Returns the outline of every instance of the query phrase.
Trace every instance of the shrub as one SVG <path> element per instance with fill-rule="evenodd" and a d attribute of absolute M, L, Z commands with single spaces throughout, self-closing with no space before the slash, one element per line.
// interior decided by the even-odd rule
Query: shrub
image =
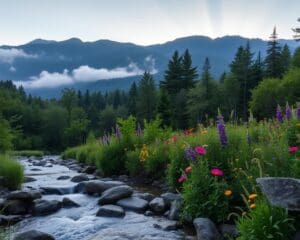
<path fill-rule="evenodd" d="M 23 167 L 16 161 L 7 155 L 0 155 L 0 176 L 3 177 L 3 186 L 8 188 L 10 190 L 14 190 L 19 188 L 20 187 L 23 180 Z"/>
<path fill-rule="evenodd" d="M 126 169 L 129 173 L 131 176 L 135 176 L 140 175 L 143 173 L 143 169 L 142 165 L 140 161 L 139 154 L 139 149 L 132 151 L 127 151 L 126 154 L 126 161 L 125 165 Z"/>
<path fill-rule="evenodd" d="M 251 210 L 249 214 L 244 216 L 240 218 L 237 224 L 238 229 L 240 233 L 238 240 L 261 240 L 270 239 L 274 240 L 291 239 L 295 231 L 294 222 L 293 218 L 289 218 L 287 210 L 281 208 L 275 207 L 270 206 L 266 201 L 258 201 L 255 209 Z"/>

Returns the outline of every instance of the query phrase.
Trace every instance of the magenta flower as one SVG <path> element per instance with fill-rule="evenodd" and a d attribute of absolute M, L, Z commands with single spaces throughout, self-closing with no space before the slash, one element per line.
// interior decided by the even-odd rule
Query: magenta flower
<path fill-rule="evenodd" d="M 195 151 L 200 155 L 205 155 L 206 153 L 206 149 L 200 146 L 196 146 L 198 147 L 195 147 Z"/>
<path fill-rule="evenodd" d="M 289 153 L 293 154 L 297 152 L 299 149 L 297 146 L 292 146 L 294 147 L 289 147 L 289 151 L 288 149 Z"/>
<path fill-rule="evenodd" d="M 223 176 L 224 174 L 222 170 L 218 168 L 215 168 L 211 170 L 211 174 L 214 176 Z"/>
<path fill-rule="evenodd" d="M 186 179 L 186 178 L 183 174 L 179 179 L 178 177 L 178 182 L 181 183 L 183 183 Z"/>

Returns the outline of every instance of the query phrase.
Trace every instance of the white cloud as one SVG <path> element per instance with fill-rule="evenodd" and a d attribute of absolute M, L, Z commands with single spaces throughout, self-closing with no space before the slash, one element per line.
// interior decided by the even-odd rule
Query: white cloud
<path fill-rule="evenodd" d="M 12 64 L 16 58 L 35 58 L 38 56 L 36 55 L 32 55 L 25 52 L 23 51 L 25 50 L 15 48 L 12 48 L 8 49 L 0 49 L 0 62 L 2 62 Z"/>
<path fill-rule="evenodd" d="M 11 72 L 15 72 L 16 70 L 17 69 L 13 66 L 10 66 L 9 71 Z"/>
<path fill-rule="evenodd" d="M 136 63 L 131 62 L 128 66 L 124 67 L 119 67 L 111 69 L 103 68 L 94 68 L 87 65 L 83 65 L 77 68 L 70 72 L 66 69 L 61 73 L 57 72 L 50 73 L 47 71 L 43 71 L 37 76 L 31 77 L 29 81 L 15 81 L 14 83 L 18 86 L 22 85 L 25 88 L 52 88 L 60 86 L 69 85 L 73 84 L 77 82 L 92 82 L 100 80 L 106 80 L 118 78 L 122 78 L 135 76 L 139 76 L 143 74 L 145 70 L 152 74 L 158 73 L 155 67 L 155 60 L 150 56 L 145 58 L 144 65 L 145 69 L 146 70 L 139 68 Z"/>

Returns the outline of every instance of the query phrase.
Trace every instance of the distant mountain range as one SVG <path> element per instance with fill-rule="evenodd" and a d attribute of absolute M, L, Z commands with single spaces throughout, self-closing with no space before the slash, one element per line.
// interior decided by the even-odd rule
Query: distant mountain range
<path fill-rule="evenodd" d="M 63 41 L 53 41 L 38 39 L 23 45 L 17 46 L 0 46 L 0 80 L 13 80 L 17 84 L 23 84 L 27 92 L 45 97 L 57 96 L 64 87 L 73 87 L 76 89 L 85 89 L 106 91 L 118 88 L 127 89 L 133 81 L 140 79 L 142 73 L 147 70 L 154 74 L 156 81 L 162 79 L 169 59 L 176 49 L 182 54 L 185 49 L 189 49 L 193 59 L 193 64 L 201 71 L 205 57 L 209 57 L 212 68 L 211 70 L 214 77 L 218 78 L 223 72 L 228 70 L 228 66 L 235 54 L 237 49 L 240 45 L 244 45 L 249 41 L 252 52 L 261 51 L 262 56 L 265 56 L 267 42 L 260 39 L 249 39 L 238 36 L 229 36 L 213 39 L 202 36 L 192 36 L 188 37 L 180 38 L 162 44 L 158 44 L 147 46 L 142 46 L 129 43 L 124 43 L 107 40 L 101 40 L 93 42 L 83 42 L 79 39 L 73 38 Z M 279 40 L 281 44 L 287 44 L 292 52 L 300 45 L 293 40 Z"/>

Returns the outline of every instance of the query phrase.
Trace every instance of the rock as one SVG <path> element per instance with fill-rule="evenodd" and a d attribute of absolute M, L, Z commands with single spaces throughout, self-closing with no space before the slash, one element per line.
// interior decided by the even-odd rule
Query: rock
<path fill-rule="evenodd" d="M 61 202 L 60 202 L 56 200 L 49 200 L 51 201 L 45 200 L 36 200 L 35 203 L 34 210 L 34 214 L 39 216 L 48 215 L 53 213 L 59 210 L 61 207 L 62 206 Z"/>
<path fill-rule="evenodd" d="M 94 166 L 86 166 L 82 171 L 82 173 L 91 174 L 93 174 L 96 170 L 97 168 Z"/>
<path fill-rule="evenodd" d="M 36 179 L 32 177 L 28 176 L 25 176 L 24 179 L 24 183 L 32 182 L 36 181 Z"/>
<path fill-rule="evenodd" d="M 79 174 L 81 175 L 77 175 L 71 178 L 71 181 L 77 183 L 85 181 L 89 181 L 88 175 L 87 177 L 85 174 Z"/>
<path fill-rule="evenodd" d="M 77 203 L 66 197 L 64 197 L 62 201 L 62 205 L 64 208 L 75 207 L 79 207 L 81 206 Z"/>
<path fill-rule="evenodd" d="M 126 198 L 131 196 L 133 192 L 133 189 L 130 187 L 126 185 L 122 186 L 117 186 L 109 189 L 103 192 L 98 202 L 101 205 L 107 204 L 111 204 L 116 202 L 121 199 Z"/>
<path fill-rule="evenodd" d="M 165 231 L 170 231 L 177 230 L 177 229 L 182 227 L 182 226 L 179 222 L 175 221 L 162 221 L 159 223 L 153 224 L 154 227 L 158 229 L 161 229 Z"/>
<path fill-rule="evenodd" d="M 4 226 L 11 225 L 15 224 L 21 221 L 24 218 L 20 215 L 10 215 L 6 216 L 4 215 L 0 215 L 0 226 Z"/>
<path fill-rule="evenodd" d="M 217 240 L 221 239 L 221 237 L 215 225 L 210 219 L 206 218 L 197 218 L 195 219 L 194 219 L 193 223 L 197 233 L 197 240 Z"/>
<path fill-rule="evenodd" d="M 180 211 L 181 205 L 181 199 L 176 199 L 178 200 L 174 200 L 171 204 L 170 209 L 168 216 L 169 219 L 172 220 L 179 220 Z"/>
<path fill-rule="evenodd" d="M 127 175 L 120 175 L 118 178 L 119 181 L 122 181 L 127 182 L 129 178 Z"/>
<path fill-rule="evenodd" d="M 124 183 L 123 182 L 115 181 L 109 181 L 95 180 L 91 180 L 93 181 L 86 182 L 84 187 L 84 191 L 88 194 L 93 195 L 93 194 L 97 194 L 99 195 L 106 190 L 113 187 L 124 185 Z M 79 187 L 78 188 L 79 190 Z"/>
<path fill-rule="evenodd" d="M 64 175 L 62 176 L 60 176 L 56 179 L 59 180 L 65 180 L 70 179 L 70 176 Z"/>
<path fill-rule="evenodd" d="M 239 236 L 239 233 L 236 226 L 235 225 L 227 224 L 222 224 L 218 226 L 219 231 L 223 237 L 227 237 L 236 238 Z"/>
<path fill-rule="evenodd" d="M 55 240 L 55 238 L 49 234 L 42 232 L 34 230 L 28 230 L 30 231 L 23 232 L 18 234 L 14 239 L 15 240 Z"/>
<path fill-rule="evenodd" d="M 36 166 L 45 166 L 47 162 L 45 161 L 35 161 L 31 163 L 33 164 L 31 165 Z"/>
<path fill-rule="evenodd" d="M 12 191 L 14 192 L 10 192 L 7 196 L 6 194 L 6 199 L 9 200 L 16 200 L 29 201 L 33 201 L 35 199 L 40 197 L 39 192 L 37 191 Z"/>
<path fill-rule="evenodd" d="M 155 214 L 155 213 L 149 210 L 145 212 L 144 215 L 147 216 L 154 216 Z"/>
<path fill-rule="evenodd" d="M 149 203 L 150 210 L 151 209 L 154 213 L 159 214 L 163 214 L 165 212 L 166 208 L 166 206 L 163 198 L 159 197 L 155 198 Z"/>
<path fill-rule="evenodd" d="M 133 196 L 143 199 L 149 202 L 153 200 L 155 197 L 153 194 L 147 193 L 134 193 Z"/>
<path fill-rule="evenodd" d="M 173 193 L 169 192 L 161 194 L 161 196 L 164 200 L 167 206 L 170 207 L 171 203 L 175 200 L 181 199 L 181 198 L 180 194 Z"/>
<path fill-rule="evenodd" d="M 123 208 L 119 206 L 113 205 L 104 205 L 102 206 L 101 206 L 96 214 L 97 216 L 106 217 L 123 217 L 125 216 L 125 212 Z"/>
<path fill-rule="evenodd" d="M 275 178 L 269 177 L 267 178 L 260 178 L 256 179 L 257 182 L 263 193 L 265 194 L 271 205 L 286 208 L 291 211 L 300 211 L 300 179 L 286 178 Z"/>
<path fill-rule="evenodd" d="M 116 203 L 117 205 L 122 207 L 126 210 L 128 210 L 139 213 L 144 213 L 148 206 L 148 202 L 145 200 L 135 197 L 131 197 L 123 199 L 120 200 Z"/>
<path fill-rule="evenodd" d="M 33 202 L 31 201 L 26 201 L 18 199 L 16 200 L 6 200 L 4 204 L 4 214 L 7 215 L 24 215 L 30 213 L 33 205 Z"/>
<path fill-rule="evenodd" d="M 5 200 L 2 198 L 0 198 L 0 208 L 1 210 L 4 206 Z"/>
<path fill-rule="evenodd" d="M 43 193 L 43 194 L 48 195 L 61 195 L 70 194 L 74 191 L 74 187 L 52 187 L 48 186 L 50 187 L 41 187 L 41 189 Z"/>
<path fill-rule="evenodd" d="M 38 172 L 36 171 L 43 171 L 41 169 L 37 168 L 33 168 L 29 170 L 34 171 Z"/>

